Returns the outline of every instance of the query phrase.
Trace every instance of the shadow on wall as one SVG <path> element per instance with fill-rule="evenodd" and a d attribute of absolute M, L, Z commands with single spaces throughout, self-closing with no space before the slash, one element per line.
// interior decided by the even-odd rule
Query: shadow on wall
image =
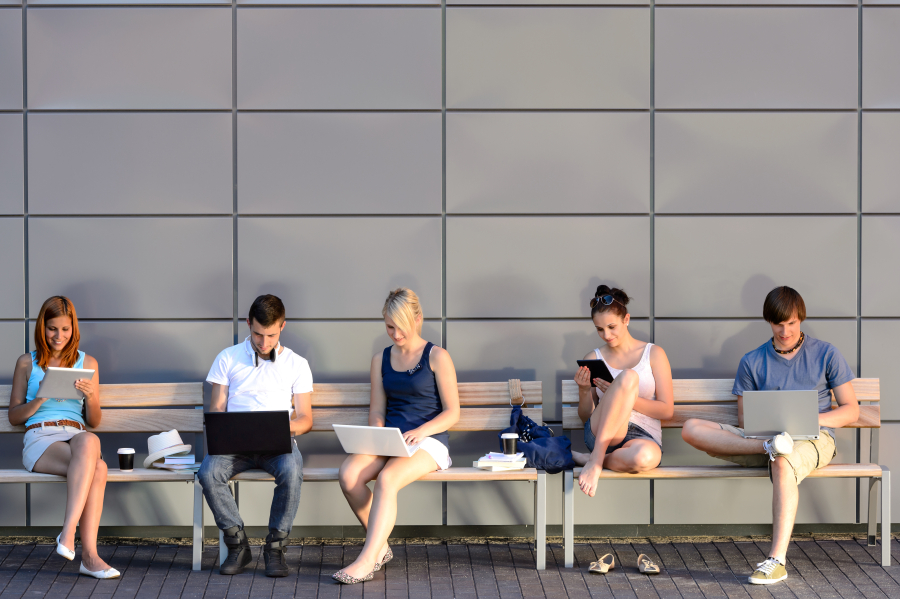
<path fill-rule="evenodd" d="M 749 314 L 762 316 L 763 306 L 766 295 L 778 285 L 769 276 L 762 274 L 758 274 L 750 277 L 743 286 L 741 293 L 742 306 Z"/>

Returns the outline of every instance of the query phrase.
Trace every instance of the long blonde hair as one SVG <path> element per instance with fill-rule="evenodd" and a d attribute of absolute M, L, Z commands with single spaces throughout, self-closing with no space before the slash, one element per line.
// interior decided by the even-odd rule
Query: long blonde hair
<path fill-rule="evenodd" d="M 421 335 L 422 322 L 416 320 L 423 315 L 418 295 L 410 289 L 401 287 L 390 292 L 386 300 L 381 315 L 391 318 L 399 330 L 406 334 L 414 331 Z"/>

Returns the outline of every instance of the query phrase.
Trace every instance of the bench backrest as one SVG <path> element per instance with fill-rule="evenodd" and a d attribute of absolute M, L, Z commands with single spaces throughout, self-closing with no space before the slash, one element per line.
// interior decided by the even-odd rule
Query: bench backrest
<path fill-rule="evenodd" d="M 101 407 L 103 411 L 101 423 L 96 429 L 89 429 L 95 432 L 125 432 L 156 433 L 176 428 L 181 433 L 203 433 L 203 383 L 199 382 L 182 383 L 100 384 Z M 0 433 L 24 432 L 24 425 L 12 426 L 7 416 L 11 385 L 0 385 Z"/>
<path fill-rule="evenodd" d="M 731 393 L 734 383 L 733 379 L 674 379 L 673 384 L 675 411 L 672 419 L 661 423 L 663 428 L 680 428 L 689 418 L 699 418 L 738 426 L 736 397 Z M 881 427 L 880 414 L 880 390 L 879 379 L 855 379 L 851 382 L 860 404 L 859 420 L 846 428 L 877 428 Z M 578 399 L 578 387 L 574 380 L 562 380 L 563 429 L 579 429 L 584 426 L 577 413 Z"/>

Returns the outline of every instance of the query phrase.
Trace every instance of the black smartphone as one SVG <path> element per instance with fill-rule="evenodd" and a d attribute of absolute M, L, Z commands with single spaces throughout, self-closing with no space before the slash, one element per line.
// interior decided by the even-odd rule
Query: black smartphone
<path fill-rule="evenodd" d="M 577 360 L 578 367 L 585 366 L 590 369 L 591 386 L 596 387 L 594 380 L 595 378 L 599 378 L 612 384 L 614 378 L 604 361 L 599 359 L 595 359 L 591 360 Z"/>

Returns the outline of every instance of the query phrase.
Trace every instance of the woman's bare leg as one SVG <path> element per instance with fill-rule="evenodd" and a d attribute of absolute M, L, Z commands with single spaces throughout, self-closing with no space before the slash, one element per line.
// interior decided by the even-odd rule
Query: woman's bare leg
<path fill-rule="evenodd" d="M 652 440 L 646 439 L 632 439 L 626 443 L 619 449 L 607 455 L 604 464 L 605 468 L 621 472 L 637 473 L 647 471 L 657 467 L 661 460 L 662 454 L 660 446 Z"/>
<path fill-rule="evenodd" d="M 398 491 L 428 473 L 437 470 L 437 465 L 431 455 L 424 451 L 418 451 L 411 457 L 390 458 L 376 479 L 374 495 L 368 520 L 366 541 L 361 552 L 355 561 L 342 570 L 353 578 L 361 578 L 367 576 L 374 568 L 375 564 L 383 558 L 383 549 L 396 522 Z"/>
<path fill-rule="evenodd" d="M 388 461 L 388 457 L 356 454 L 348 457 L 341 466 L 339 473 L 339 483 L 351 509 L 364 528 L 368 529 L 369 516 L 373 500 L 373 494 L 367 485 L 369 481 L 375 480 Z M 378 558 L 379 562 L 387 552 L 388 548 L 386 542 L 379 552 Z"/>
<path fill-rule="evenodd" d="M 587 460 L 579 477 L 579 484 L 583 492 L 593 498 L 606 456 L 606 449 L 625 438 L 629 418 L 637 396 L 639 381 L 639 375 L 630 368 L 621 372 L 600 399 L 590 418 L 591 428 L 596 438 L 594 449 Z"/>
<path fill-rule="evenodd" d="M 100 457 L 100 441 L 93 433 L 83 432 L 76 435 L 68 442 L 57 442 L 50 445 L 34 466 L 34 472 L 53 474 L 67 477 L 67 500 L 63 527 L 60 537 L 61 544 L 70 549 L 75 549 L 75 534 L 77 527 L 83 516 L 91 494 L 96 494 L 94 487 L 94 479 Z M 90 568 L 90 564 L 104 564 L 93 571 L 109 568 L 96 554 L 96 541 L 105 490 L 106 470 L 104 464 L 101 480 L 96 482 L 101 487 L 98 504 L 95 496 L 87 522 L 93 527 L 90 531 L 86 526 L 82 525 L 83 560 L 86 560 L 85 566 Z M 89 548 L 85 542 L 85 538 L 92 538 L 93 547 Z"/>
<path fill-rule="evenodd" d="M 108 569 L 109 565 L 99 557 L 97 546 L 98 530 L 102 513 L 107 477 L 107 466 L 102 460 L 98 459 L 95 467 L 93 479 L 81 517 L 79 524 L 80 528 L 82 547 L 82 561 L 87 569 L 91 571 L 98 571 Z"/>

